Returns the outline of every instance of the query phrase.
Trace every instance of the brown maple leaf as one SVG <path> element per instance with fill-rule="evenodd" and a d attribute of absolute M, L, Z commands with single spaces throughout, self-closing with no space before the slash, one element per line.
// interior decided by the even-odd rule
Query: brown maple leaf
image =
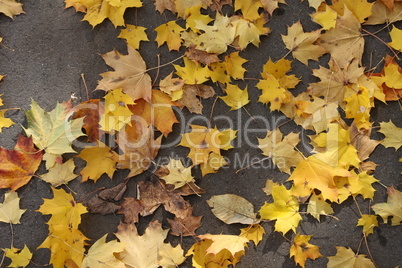
<path fill-rule="evenodd" d="M 214 90 L 211 86 L 200 84 L 196 85 L 184 85 L 183 88 L 183 93 L 182 97 L 177 102 L 186 107 L 187 107 L 190 112 L 193 113 L 201 114 L 203 106 L 201 102 L 198 97 L 200 97 L 204 99 L 209 98 L 215 95 L 215 91 Z"/>
<path fill-rule="evenodd" d="M 151 90 L 152 88 L 150 76 L 146 72 L 146 65 L 139 52 L 130 46 L 127 46 L 128 55 L 121 55 L 118 51 L 114 50 L 103 55 L 102 56 L 107 65 L 111 66 L 115 70 L 100 74 L 104 78 L 99 83 L 96 89 L 99 90 L 110 91 L 115 89 L 122 88 L 123 92 L 131 96 L 135 100 L 142 98 L 147 101 L 151 101 Z"/>
<path fill-rule="evenodd" d="M 75 112 L 73 119 L 84 117 L 84 123 L 82 127 L 84 128 L 87 135 L 87 142 L 95 142 L 100 139 L 98 138 L 105 132 L 100 129 L 99 120 L 100 122 L 100 117 L 104 112 L 104 106 L 102 102 L 98 99 L 92 99 L 87 101 L 86 101 L 79 104 L 73 108 Z"/>
<path fill-rule="evenodd" d="M 117 168 L 124 169 L 130 169 L 129 177 L 137 175 L 148 169 L 159 150 L 162 136 L 154 140 L 154 132 L 152 126 L 147 126 L 141 121 L 136 121 L 132 120 L 131 125 L 126 125 L 124 129 L 117 134 L 117 142 L 124 154 L 119 156 L 119 159 L 117 164 Z"/>
<path fill-rule="evenodd" d="M 125 199 L 125 201 L 121 204 L 121 208 L 118 213 L 120 214 L 124 214 L 124 223 L 133 223 L 138 222 L 138 215 L 145 216 L 151 215 L 159 206 L 164 205 L 165 210 L 175 215 L 175 219 L 171 221 L 173 226 L 172 227 L 173 232 L 180 235 L 190 235 L 194 233 L 195 229 L 199 227 L 200 217 L 196 217 L 191 214 L 193 209 L 189 202 L 183 199 L 182 195 L 183 187 L 175 190 L 173 189 L 169 189 L 164 182 L 154 175 L 153 174 L 150 181 L 141 181 L 137 183 L 137 187 L 138 191 L 137 195 L 137 199 L 130 197 Z M 184 195 L 188 195 L 188 190 L 184 189 Z M 187 232 L 182 231 L 184 227 L 188 228 Z M 180 223 L 184 225 L 179 227 Z"/>
<path fill-rule="evenodd" d="M 123 182 L 111 188 L 103 190 L 94 196 L 85 203 L 90 213 L 99 213 L 103 215 L 114 213 L 122 207 L 114 203 L 120 201 L 123 195 L 127 188 L 126 183 L 127 182 Z"/>
<path fill-rule="evenodd" d="M 4 148 L 0 148 L 0 188 L 10 188 L 14 191 L 28 183 L 38 168 L 41 162 L 43 153 L 41 151 L 37 151 L 34 147 L 34 145 L 31 137 L 27 138 L 21 135 L 20 135 L 18 139 L 17 143 L 13 151 L 8 150 Z"/>
<path fill-rule="evenodd" d="M 221 60 L 218 58 L 218 54 L 214 53 L 209 53 L 205 51 L 197 49 L 193 47 L 191 47 L 185 52 L 185 56 L 191 60 L 195 61 L 208 65 L 215 62 L 219 62 Z"/>

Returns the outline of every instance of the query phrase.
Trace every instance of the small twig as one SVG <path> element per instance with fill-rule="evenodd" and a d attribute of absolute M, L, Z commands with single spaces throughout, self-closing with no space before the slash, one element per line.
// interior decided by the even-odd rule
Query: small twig
<path fill-rule="evenodd" d="M 155 84 L 159 75 L 160 69 L 161 68 L 158 68 L 157 71 L 156 76 L 152 85 L 153 88 Z M 157 54 L 158 64 L 158 66 L 160 66 L 160 54 Z"/>
<path fill-rule="evenodd" d="M 83 73 L 81 73 L 81 77 L 83 81 L 84 87 L 85 87 L 87 100 L 89 100 L 89 93 L 85 78 Z"/>

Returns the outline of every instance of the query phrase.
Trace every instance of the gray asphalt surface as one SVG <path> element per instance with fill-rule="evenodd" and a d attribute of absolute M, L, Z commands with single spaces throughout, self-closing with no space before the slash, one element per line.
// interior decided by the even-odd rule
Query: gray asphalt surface
<path fill-rule="evenodd" d="M 86 100 L 85 88 L 81 78 L 83 73 L 89 90 L 95 89 L 101 73 L 109 70 L 100 55 L 115 49 L 126 54 L 126 41 L 117 38 L 119 31 L 108 21 L 93 28 L 86 22 L 80 22 L 84 15 L 71 8 L 66 10 L 61 0 L 37 0 L 33 1 L 22 1 L 26 14 L 15 17 L 14 21 L 0 15 L 0 36 L 4 38 L 0 50 L 0 73 L 8 75 L 0 85 L 0 93 L 7 108 L 18 107 L 22 110 L 12 112 L 12 119 L 26 125 L 24 115 L 33 98 L 42 107 L 48 110 L 53 109 L 57 101 L 67 101 L 73 93 L 82 101 Z M 238 234 L 242 225 L 227 225 L 214 217 L 205 201 L 214 195 L 229 193 L 240 195 L 254 204 L 257 211 L 268 199 L 261 189 L 268 177 L 283 183 L 287 178 L 286 174 L 279 172 L 271 163 L 271 167 L 256 167 L 244 170 L 236 174 L 233 167 L 225 168 L 201 179 L 200 172 L 195 172 L 199 186 L 207 191 L 200 197 L 188 197 L 195 208 L 194 215 L 204 215 L 202 226 L 197 230 L 197 234 L 211 233 L 216 234 Z M 336 255 L 335 246 L 347 246 L 356 251 L 361 238 L 361 228 L 355 228 L 358 218 L 358 212 L 353 200 L 349 199 L 341 205 L 333 205 L 335 215 L 340 221 L 323 216 L 320 223 L 310 216 L 303 216 L 300 232 L 314 235 L 310 243 L 320 246 L 321 253 L 325 256 Z M 300 19 L 306 30 L 316 29 L 317 25 L 310 21 L 308 14 L 313 11 L 307 5 L 296 0 L 287 0 L 289 5 L 281 5 L 268 24 L 273 32 L 267 37 L 263 37 L 259 48 L 250 46 L 240 55 L 250 61 L 244 65 L 247 69 L 246 77 L 259 78 L 262 67 L 269 57 L 277 61 L 287 52 L 280 39 L 280 34 L 286 33 L 286 27 Z M 22 224 L 14 226 L 14 246 L 21 249 L 25 243 L 34 253 L 33 262 L 39 265 L 47 265 L 50 253 L 45 249 L 35 250 L 47 236 L 47 217 L 36 211 L 42 203 L 42 199 L 51 197 L 50 185 L 34 177 L 30 183 L 18 190 L 21 200 L 21 208 L 28 209 L 22 218 Z M 295 267 L 294 261 L 288 257 L 290 244 L 278 233 L 273 233 L 273 224 L 265 224 L 266 234 L 263 241 L 256 247 L 251 244 L 238 267 Z M 393 227 L 382 223 L 368 239 L 372 255 L 380 267 L 394 267 L 402 264 L 402 226 Z M 384 148 L 380 144 L 369 159 L 379 164 L 374 176 L 386 185 L 393 186 L 402 191 L 401 171 L 400 152 Z M 106 233 L 115 233 L 122 215 L 110 215 L 85 214 L 79 229 L 94 242 Z M 128 10 L 125 17 L 127 23 L 147 27 L 150 40 L 154 40 L 156 33 L 151 30 L 168 20 L 175 19 L 173 15 L 159 16 L 150 0 L 144 0 L 145 5 L 136 11 Z M 182 52 L 169 52 L 165 45 L 158 49 L 155 41 L 141 44 L 140 51 L 149 68 L 157 65 L 157 53 L 161 58 L 161 63 L 166 63 L 182 55 Z M 121 182 L 126 177 L 127 171 L 118 171 L 112 180 L 104 176 L 95 184 L 91 182 L 80 184 L 78 178 L 69 186 L 81 196 L 100 187 L 111 187 Z M 271 123 L 281 119 L 281 113 L 270 113 L 266 106 L 257 102 L 260 91 L 255 88 L 255 81 L 248 80 L 251 103 L 245 107 L 251 115 L 267 117 Z M 396 102 L 385 105 L 377 102 L 372 114 L 372 120 L 377 122 L 393 120 L 397 125 L 402 126 L 401 113 Z M 376 65 L 389 51 L 375 38 L 366 37 L 366 50 L 364 64 L 371 67 Z M 292 71 L 303 79 L 294 92 L 302 92 L 310 82 L 317 81 L 311 75 L 311 69 L 295 61 Z M 19 133 L 23 131 L 18 124 L 0 133 L 1 146 L 12 149 Z M 237 154 L 242 155 L 247 154 L 263 158 L 259 149 L 243 145 L 224 153 L 230 160 Z M 168 228 L 166 218 L 171 216 L 159 208 L 155 214 L 141 219 L 138 230 L 142 231 L 151 220 L 158 219 Z M 0 248 L 9 247 L 11 236 L 9 225 L 0 222 Z M 213 115 L 225 114 L 233 117 L 236 122 L 240 122 L 236 111 L 228 112 L 229 108 L 218 99 Z M 160 157 L 171 155 L 186 156 L 187 150 L 182 147 L 160 150 Z M 148 171 L 131 180 L 125 196 L 134 196 L 134 181 L 148 179 L 152 172 Z M 378 191 L 373 202 L 386 202 L 386 190 L 378 184 L 374 186 Z M 307 267 L 325 267 L 328 259 L 320 258 L 315 261 L 307 260 Z M 251 126 L 261 130 L 253 139 L 265 137 L 264 127 L 258 122 L 252 122 Z M 282 132 L 301 131 L 293 122 L 281 127 Z M 182 245 L 186 250 L 195 242 L 191 236 L 182 239 Z M 208 117 L 214 99 L 204 100 L 205 114 Z M 166 141 L 173 140 L 179 135 L 180 127 L 178 123 Z M 360 207 L 366 212 L 372 203 L 359 198 Z M 159 79 L 173 71 L 173 67 L 166 67 L 160 70 Z M 90 92 L 91 98 L 103 97 L 103 92 Z M 169 236 L 168 240 L 174 243 L 181 242 L 180 238 Z M 382 134 L 373 132 L 373 138 L 382 139 Z M 242 118 L 250 118 L 245 111 L 240 110 Z M 228 126 L 220 122 L 215 122 L 220 129 Z M 222 91 L 215 85 L 216 92 L 222 96 Z M 185 111 L 187 120 L 194 116 Z M 363 245 L 359 252 L 368 254 Z M 154 79 L 157 71 L 151 71 L 150 75 Z M 37 174 L 45 173 L 42 165 Z M 189 260 L 181 267 L 190 267 Z M 388 39 L 386 35 L 379 34 L 381 38 Z M 28 267 L 39 267 L 32 263 Z M 1 197 L 5 190 L 0 190 Z"/>

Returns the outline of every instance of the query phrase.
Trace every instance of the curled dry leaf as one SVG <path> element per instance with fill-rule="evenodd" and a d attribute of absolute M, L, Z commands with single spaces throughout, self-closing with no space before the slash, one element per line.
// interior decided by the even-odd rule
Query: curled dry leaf
<path fill-rule="evenodd" d="M 103 190 L 94 196 L 89 200 L 85 203 L 90 213 L 99 213 L 103 215 L 109 214 L 117 211 L 122 207 L 114 203 L 120 201 L 123 195 L 127 188 L 126 184 L 127 183 L 123 182 L 111 188 Z"/>
<path fill-rule="evenodd" d="M 202 98 L 205 99 L 209 98 L 215 95 L 215 91 L 214 90 L 211 86 L 201 84 L 198 84 L 194 85 L 184 85 L 183 88 L 183 93 L 182 97 L 178 100 L 178 103 L 188 108 L 188 110 L 192 113 L 202 114 L 202 110 L 203 106 L 197 96 Z"/>

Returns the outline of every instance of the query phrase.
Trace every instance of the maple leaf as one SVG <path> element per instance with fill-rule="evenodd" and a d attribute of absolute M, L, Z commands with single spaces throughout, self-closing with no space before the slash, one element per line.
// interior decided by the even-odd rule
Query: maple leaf
<path fill-rule="evenodd" d="M 134 116 L 132 119 L 134 121 L 149 126 L 154 125 L 165 137 L 172 131 L 172 126 L 174 123 L 178 123 L 176 116 L 172 109 L 172 106 L 176 106 L 179 104 L 172 102 L 170 96 L 165 93 L 158 90 L 152 90 L 151 103 L 147 102 L 143 99 L 137 100 L 136 105 L 130 105 L 129 108 Z"/>
<path fill-rule="evenodd" d="M 357 176 L 352 173 L 354 176 L 348 178 L 348 180 L 350 185 L 351 195 L 352 193 L 355 197 L 359 194 L 361 194 L 364 198 L 368 198 L 373 199 L 375 190 L 372 186 L 373 183 L 378 182 L 372 175 L 367 174 L 367 172 L 363 172 L 358 174 Z"/>
<path fill-rule="evenodd" d="M 106 72 L 101 74 L 103 78 L 99 83 L 96 89 L 99 90 L 110 91 L 116 89 L 122 88 L 124 93 L 128 94 L 134 100 L 141 98 L 145 99 L 146 101 L 150 101 L 151 97 L 151 89 L 152 89 L 150 76 L 146 72 L 146 65 L 139 52 L 130 46 L 127 46 L 128 55 L 121 55 L 118 51 L 114 50 L 103 55 L 102 56 L 107 65 L 113 68 L 115 71 Z"/>
<path fill-rule="evenodd" d="M 377 130 L 380 132 L 385 135 L 385 139 L 381 142 L 381 144 L 388 148 L 391 147 L 395 148 L 395 150 L 398 150 L 402 145 L 402 128 L 397 127 L 391 120 L 388 122 L 381 122 L 380 125 L 380 130 Z"/>
<path fill-rule="evenodd" d="M 207 9 L 208 5 L 211 4 L 212 1 L 208 0 L 174 0 L 176 8 L 177 14 L 178 16 L 183 18 L 184 19 L 185 19 L 190 15 L 190 11 L 192 7 L 197 6 L 195 7 L 201 6 L 202 8 Z"/>
<path fill-rule="evenodd" d="M 71 194 L 66 192 L 62 189 L 58 189 L 52 188 L 53 195 L 53 199 L 44 199 L 44 202 L 37 211 L 43 214 L 50 214 L 52 215 L 47 224 L 51 227 L 59 226 L 63 226 L 74 229 L 78 229 L 78 225 L 80 224 L 81 220 L 81 214 L 87 213 L 87 209 L 80 203 L 76 202 Z"/>
<path fill-rule="evenodd" d="M 328 257 L 329 263 L 328 261 L 327 267 L 330 268 L 336 268 L 340 267 L 345 268 L 356 268 L 361 267 L 370 268 L 374 268 L 375 266 L 370 259 L 366 258 L 366 256 L 362 254 L 358 255 L 354 253 L 352 249 L 343 247 L 336 247 L 337 251 L 337 255 Z"/>
<path fill-rule="evenodd" d="M 229 17 L 221 15 L 220 13 L 217 13 L 213 25 L 208 25 L 201 21 L 197 21 L 196 28 L 204 32 L 193 39 L 192 41 L 196 46 L 197 49 L 203 50 L 209 53 L 215 53 L 220 54 L 226 52 L 227 46 L 231 44 L 234 40 L 236 35 L 236 27 L 231 23 L 231 19 Z"/>
<path fill-rule="evenodd" d="M 370 3 L 366 0 L 335 0 L 332 4 L 332 9 L 334 9 L 340 16 L 344 15 L 345 9 L 349 9 L 358 20 L 361 24 L 362 23 L 366 21 L 364 20 L 372 14 L 372 8 L 374 3 Z"/>
<path fill-rule="evenodd" d="M 182 98 L 183 94 L 183 90 L 184 82 L 182 79 L 178 78 L 172 78 L 173 72 L 167 76 L 163 79 L 160 80 L 159 87 L 161 91 L 169 95 L 170 96 L 172 101 L 175 101 Z"/>
<path fill-rule="evenodd" d="M 115 166 L 118 160 L 118 154 L 111 149 L 106 145 L 100 141 L 97 141 L 97 144 L 94 146 L 89 146 L 85 147 L 77 157 L 81 158 L 87 162 L 86 166 L 80 173 L 82 176 L 82 182 L 86 181 L 89 179 L 96 181 L 105 173 L 106 173 L 108 177 L 112 178 L 114 173 L 116 169 Z"/>
<path fill-rule="evenodd" d="M 212 21 L 213 20 L 210 16 L 206 15 L 203 15 L 201 12 L 201 5 L 197 5 L 199 6 L 193 6 L 190 8 L 186 10 L 188 16 L 186 19 L 186 29 L 190 29 L 189 28 L 194 32 L 197 33 L 201 33 L 196 27 L 197 21 L 206 25 Z"/>
<path fill-rule="evenodd" d="M 249 239 L 240 236 L 230 235 L 216 235 L 206 234 L 198 236 L 202 241 L 195 243 L 189 250 L 186 255 L 187 256 L 193 255 L 192 259 L 192 263 L 194 267 L 210 267 L 212 264 L 216 267 L 227 267 L 231 264 L 235 266 L 239 262 L 241 258 L 244 254 L 244 248 Z"/>
<path fill-rule="evenodd" d="M 32 138 L 27 138 L 21 135 L 20 135 L 13 151 L 10 151 L 4 148 L 0 148 L 0 188 L 10 188 L 14 191 L 28 183 L 38 168 L 42 159 L 42 152 L 36 150 L 33 145 Z"/>
<path fill-rule="evenodd" d="M 161 15 L 165 10 L 169 10 L 173 12 L 171 13 L 176 13 L 176 5 L 174 0 L 154 0 L 155 4 L 156 10 L 160 12 Z"/>
<path fill-rule="evenodd" d="M 191 174 L 191 167 L 189 167 L 185 168 L 180 160 L 173 159 L 171 158 L 169 162 L 169 163 L 164 167 L 168 169 L 169 174 L 164 176 L 159 177 L 162 179 L 168 184 L 174 185 L 174 189 L 180 188 L 181 187 L 189 183 L 194 182 L 194 178 Z"/>
<path fill-rule="evenodd" d="M 333 10 L 333 9 L 326 5 L 324 5 L 325 11 L 320 10 L 315 13 L 311 14 L 311 16 L 315 22 L 316 22 L 322 26 L 323 30 L 328 30 L 335 27 L 336 25 L 336 21 L 338 16 L 337 12 Z"/>
<path fill-rule="evenodd" d="M 286 48 L 292 52 L 293 57 L 297 59 L 303 63 L 303 64 L 308 65 L 308 61 L 309 59 L 317 61 L 319 57 L 323 55 L 327 51 L 322 47 L 315 44 L 316 40 L 320 37 L 320 30 L 313 31 L 308 33 L 304 32 L 300 21 L 296 22 L 292 26 L 288 27 L 288 31 L 287 35 L 282 35 L 282 39 L 285 44 Z"/>
<path fill-rule="evenodd" d="M 329 215 L 333 213 L 335 213 L 334 212 L 330 204 L 325 201 L 321 195 L 312 194 L 312 195 L 309 200 L 307 208 L 307 212 L 319 221 L 320 221 L 320 215 Z"/>
<path fill-rule="evenodd" d="M 308 196 L 313 189 L 317 189 L 321 191 L 323 198 L 332 201 L 336 201 L 339 194 L 334 181 L 334 177 L 337 176 L 347 177 L 351 176 L 350 172 L 346 169 L 337 167 L 333 167 L 323 162 L 316 158 L 316 155 L 312 155 L 299 163 L 291 175 L 288 179 L 288 181 L 294 180 L 294 185 L 292 189 L 292 193 L 297 196 L 302 197 Z"/>
<path fill-rule="evenodd" d="M 232 23 L 236 28 L 234 44 L 233 44 L 237 49 L 242 50 L 243 50 L 251 43 L 257 47 L 258 47 L 260 42 L 260 38 L 259 36 L 264 33 L 257 27 L 257 25 L 250 21 L 246 19 L 244 19 L 238 16 L 232 16 Z M 267 27 L 267 31 L 264 34 L 268 34 L 270 31 Z"/>
<path fill-rule="evenodd" d="M 126 125 L 124 129 L 117 134 L 117 141 L 121 150 L 125 153 L 119 157 L 117 168 L 124 169 L 130 169 L 130 173 L 126 176 L 131 177 L 137 175 L 148 169 L 152 161 L 156 156 L 159 150 L 162 136 L 154 140 L 154 133 L 152 128 L 144 125 L 137 121 L 132 121 L 132 126 Z"/>
<path fill-rule="evenodd" d="M 373 73 L 370 78 L 375 82 L 377 86 L 381 88 L 385 96 L 385 101 L 390 101 L 397 100 L 402 98 L 402 85 L 401 81 L 402 77 L 402 70 L 399 66 L 395 59 L 387 55 L 385 59 L 385 64 L 381 73 Z"/>
<path fill-rule="evenodd" d="M 382 217 L 383 221 L 386 222 L 388 221 L 388 217 L 392 216 L 391 223 L 392 226 L 400 225 L 402 222 L 402 208 L 401 203 L 402 197 L 402 193 L 394 188 L 395 187 L 388 187 L 387 190 L 388 198 L 386 203 L 379 203 L 372 206 L 372 208 L 376 214 L 377 214 Z"/>
<path fill-rule="evenodd" d="M 26 209 L 20 209 L 19 205 L 20 199 L 17 194 L 17 193 L 13 191 L 11 192 L 5 193 L 3 203 L 0 203 L 0 221 L 3 222 L 13 224 L 20 224 L 20 220 L 22 215 L 25 213 Z"/>
<path fill-rule="evenodd" d="M 207 202 L 212 209 L 213 214 L 222 221 L 228 224 L 238 223 L 245 224 L 253 224 L 257 223 L 256 216 L 254 212 L 254 208 L 252 204 L 248 201 L 242 197 L 236 195 L 230 194 L 223 195 L 216 195 L 211 197 Z"/>
<path fill-rule="evenodd" d="M 345 129 L 339 124 L 335 123 L 331 123 L 328 125 L 328 129 L 327 133 L 321 133 L 312 140 L 318 147 L 325 148 L 325 151 L 319 153 L 315 155 L 316 158 L 332 166 L 337 167 L 341 167 L 347 169 L 351 166 L 358 167 L 360 160 L 358 156 L 356 148 L 350 144 L 350 133 L 349 129 Z"/>
<path fill-rule="evenodd" d="M 25 13 L 22 8 L 23 5 L 20 3 L 14 0 L 0 0 L 0 13 L 2 13 L 4 14 L 12 19 L 15 15 L 19 15 L 20 14 Z"/>
<path fill-rule="evenodd" d="M 356 226 L 362 226 L 363 228 L 362 230 L 363 232 L 366 236 L 373 233 L 375 227 L 378 227 L 378 223 L 377 216 L 373 215 L 371 215 L 363 214 L 362 216 L 361 214 L 361 219 L 360 217 Z"/>
<path fill-rule="evenodd" d="M 274 185 L 279 185 L 279 184 L 270 179 L 267 179 L 265 185 L 264 189 L 263 187 L 262 189 L 267 196 L 272 195 L 272 190 L 274 189 L 272 189 Z"/>
<path fill-rule="evenodd" d="M 90 213 L 99 213 L 103 215 L 113 213 L 119 210 L 122 207 L 113 203 L 120 201 L 127 188 L 126 183 L 127 182 L 123 182 L 113 187 L 108 189 L 106 189 L 101 191 L 86 202 L 85 203 Z"/>
<path fill-rule="evenodd" d="M 2 128 L 4 127 L 6 128 L 11 126 L 15 123 L 10 119 L 5 117 L 5 113 L 10 109 L 3 109 L 1 110 L 0 111 L 0 133 L 2 132 Z M 2 94 L 0 94 L 0 106 L 4 105 L 1 98 Z M 0 79 L 1 81 L 1 77 L 0 75 Z"/>
<path fill-rule="evenodd" d="M 380 141 L 370 139 L 371 132 L 371 128 L 369 129 L 359 130 L 354 123 L 349 128 L 351 144 L 356 148 L 360 161 L 363 161 L 367 159 L 380 142 Z M 361 162 L 360 165 L 362 164 Z"/>
<path fill-rule="evenodd" d="M 132 25 L 127 24 L 125 29 L 122 29 L 118 37 L 126 40 L 128 44 L 129 45 L 135 49 L 139 49 L 141 40 L 142 41 L 149 41 L 149 40 L 145 31 L 147 29 L 144 27 Z"/>
<path fill-rule="evenodd" d="M 269 75 L 273 75 L 278 81 L 281 87 L 285 88 L 286 89 L 293 88 L 301 81 L 294 75 L 288 75 L 287 73 L 291 71 L 291 61 L 281 58 L 281 59 L 275 62 L 273 62 L 270 58 L 263 67 L 263 71 L 261 75 L 264 79 L 268 79 Z"/>
<path fill-rule="evenodd" d="M 158 44 L 158 47 L 162 45 L 166 42 L 167 45 L 169 49 L 169 51 L 174 50 L 179 50 L 182 40 L 180 34 L 180 32 L 184 31 L 185 29 L 180 26 L 174 21 L 170 21 L 157 27 L 155 30 L 157 33 L 156 40 Z"/>
<path fill-rule="evenodd" d="M 183 93 L 182 97 L 178 100 L 178 103 L 186 107 L 192 113 L 202 114 L 203 105 L 198 97 L 200 97 L 204 99 L 209 98 L 215 95 L 215 93 L 214 89 L 210 86 L 202 84 L 197 84 L 195 85 L 184 85 L 182 91 L 183 89 Z"/>
<path fill-rule="evenodd" d="M 266 104 L 270 103 L 270 110 L 272 111 L 280 109 L 283 104 L 290 102 L 290 97 L 291 93 L 290 93 L 280 85 L 278 80 L 271 74 L 267 74 L 267 78 L 263 80 L 259 80 L 259 83 L 255 86 L 263 91 L 261 96 L 260 96 L 258 101 Z"/>
<path fill-rule="evenodd" d="M 275 231 L 281 232 L 285 234 L 290 230 L 296 231 L 297 226 L 302 218 L 298 212 L 299 208 L 299 203 L 296 197 L 292 195 L 290 190 L 287 190 L 285 186 L 281 185 L 274 185 L 272 188 L 273 203 L 265 203 L 261 208 L 259 212 L 261 216 L 261 219 L 272 220 L 276 220 L 275 227 Z"/>
<path fill-rule="evenodd" d="M 370 111 L 373 106 L 372 103 L 372 99 L 370 95 L 370 90 L 365 87 L 361 86 L 356 89 L 352 87 L 345 91 L 345 97 L 346 104 L 345 108 L 346 118 L 353 118 L 355 123 L 359 129 L 367 129 L 371 127 L 370 118 Z"/>
<path fill-rule="evenodd" d="M 322 67 L 321 65 L 319 69 L 313 69 L 313 75 L 320 78 L 320 82 L 310 84 L 307 92 L 312 95 L 319 97 L 324 97 L 325 102 L 343 102 L 345 95 L 345 90 L 352 85 L 358 83 L 360 77 L 364 76 L 364 68 L 360 67 L 357 60 L 350 61 L 342 67 L 336 60 L 332 59 L 329 62 L 329 68 Z"/>
<path fill-rule="evenodd" d="M 255 245 L 258 245 L 261 241 L 265 232 L 264 228 L 259 224 L 254 224 L 250 226 L 245 228 L 240 229 L 241 232 L 240 236 L 247 238 L 249 241 L 253 241 Z"/>
<path fill-rule="evenodd" d="M 330 53 L 331 57 L 335 60 L 340 68 L 345 68 L 355 57 L 359 63 L 361 60 L 364 48 L 364 40 L 360 31 L 361 25 L 359 21 L 351 11 L 345 6 L 343 15 L 337 17 L 337 21 L 335 27 L 329 30 L 320 36 L 317 41 L 326 51 Z"/>
<path fill-rule="evenodd" d="M 46 167 L 49 168 L 61 160 L 61 155 L 65 153 L 76 153 L 71 146 L 71 143 L 77 138 L 84 135 L 84 134 L 81 130 L 83 123 L 83 118 L 69 120 L 72 111 L 70 102 L 57 103 L 56 107 L 51 112 L 47 112 L 40 107 L 34 100 L 32 100 L 31 109 L 26 111 L 26 115 L 28 123 L 28 127 L 24 129 L 27 135 L 32 137 L 33 142 L 37 147 L 45 152 L 43 158 L 46 162 Z"/>
<path fill-rule="evenodd" d="M 65 8 L 74 7 L 76 11 L 77 12 L 81 12 L 85 13 L 86 12 L 86 8 L 82 3 L 81 5 L 81 0 L 66 0 L 64 1 L 65 3 Z"/>
<path fill-rule="evenodd" d="M 148 226 L 143 235 L 140 236 L 137 232 L 136 225 L 119 223 L 118 232 L 114 234 L 122 243 L 124 250 L 118 254 L 118 258 L 126 265 L 122 267 L 150 268 L 167 267 L 176 267 L 184 262 L 185 258 L 183 255 L 183 250 L 180 245 L 173 247 L 168 243 L 164 243 L 169 229 L 163 230 L 161 224 L 157 221 L 153 221 Z"/>
<path fill-rule="evenodd" d="M 124 14 L 127 8 L 136 7 L 141 7 L 143 3 L 139 0 L 122 0 L 118 1 L 108 0 L 81 0 L 80 3 L 86 7 L 86 14 L 83 20 L 87 21 L 94 27 L 103 22 L 107 17 L 112 22 L 115 27 L 120 26 L 124 26 Z"/>
<path fill-rule="evenodd" d="M 225 91 L 227 95 L 222 97 L 220 97 L 231 109 L 229 110 L 236 110 L 244 106 L 250 102 L 247 87 L 243 90 L 242 90 L 236 85 L 231 84 L 227 84 Z"/>
<path fill-rule="evenodd" d="M 89 248 L 88 252 L 82 262 L 81 267 L 95 267 L 104 268 L 108 267 L 125 268 L 125 264 L 120 260 L 119 260 L 114 256 L 124 251 L 125 247 L 123 243 L 118 242 L 117 240 L 113 240 L 106 243 L 107 234 L 106 234 L 100 238 Z"/>
<path fill-rule="evenodd" d="M 64 163 L 54 163 L 56 164 L 47 171 L 49 172 L 42 175 L 41 174 L 41 179 L 49 183 L 54 187 L 57 187 L 63 184 L 67 184 L 70 181 L 76 178 L 77 176 L 74 172 L 75 167 L 74 160 L 70 159 Z"/>
<path fill-rule="evenodd" d="M 10 258 L 12 262 L 6 267 L 12 267 L 16 268 L 21 267 L 26 267 L 30 263 L 32 258 L 32 254 L 28 247 L 25 244 L 22 249 L 14 248 L 15 247 L 5 249 L 4 251 L 5 257 Z"/>
<path fill-rule="evenodd" d="M 259 144 L 258 148 L 262 150 L 264 155 L 272 158 L 273 163 L 277 166 L 280 171 L 290 174 L 290 168 L 298 165 L 303 159 L 302 155 L 297 151 L 295 149 L 296 145 L 300 142 L 299 133 L 290 133 L 282 139 L 283 135 L 279 129 L 276 129 L 272 131 L 268 131 L 266 137 L 262 139 L 257 138 Z"/>
<path fill-rule="evenodd" d="M 235 1 L 234 11 L 240 10 L 245 18 L 250 21 L 253 21 L 259 18 L 260 16 L 259 11 L 258 13 L 259 8 L 262 8 L 263 6 L 261 2 L 262 1 L 251 0 L 253 1 Z"/>
<path fill-rule="evenodd" d="M 92 99 L 87 101 L 86 101 L 79 104 L 71 110 L 75 112 L 72 119 L 75 119 L 83 117 L 83 123 L 84 123 L 82 127 L 87 135 L 87 142 L 94 142 L 99 139 L 103 132 L 100 128 L 99 121 L 100 121 L 100 117 L 104 112 L 104 106 L 102 102 L 98 99 Z"/>
<path fill-rule="evenodd" d="M 50 232 L 48 236 L 42 244 L 37 248 L 48 248 L 51 254 L 50 263 L 56 268 L 61 268 L 65 267 L 65 264 L 72 262 L 72 267 L 80 267 L 84 254 L 85 250 L 84 245 L 86 245 L 85 240 L 88 240 L 78 229 L 72 228 L 62 225 L 55 225 L 50 228 Z"/>
<path fill-rule="evenodd" d="M 225 56 L 225 63 L 226 71 L 228 75 L 235 79 L 242 79 L 244 78 L 244 74 L 246 70 L 242 65 L 248 61 L 240 56 L 238 51 Z"/>
<path fill-rule="evenodd" d="M 199 63 L 196 63 L 192 61 L 186 57 L 183 58 L 184 63 L 184 67 L 182 66 L 176 65 L 172 65 L 174 66 L 176 70 L 176 74 L 185 81 L 185 84 L 190 84 L 192 85 L 197 84 L 201 84 L 209 80 L 210 75 L 209 72 L 210 72 L 207 66 L 202 67 Z"/>
<path fill-rule="evenodd" d="M 296 236 L 293 241 L 293 243 L 290 249 L 290 257 L 294 257 L 295 263 L 300 265 L 301 267 L 305 267 L 305 263 L 308 258 L 314 260 L 320 257 L 324 256 L 320 254 L 318 246 L 309 243 L 307 242 L 311 239 L 312 235 L 304 235 L 296 234 Z"/>
<path fill-rule="evenodd" d="M 386 23 L 392 23 L 397 21 L 402 20 L 402 13 L 401 15 L 402 7 L 402 3 L 398 2 L 392 3 L 393 8 L 389 8 L 387 3 L 385 5 L 385 1 L 380 0 L 375 2 L 372 8 L 373 12 L 368 18 L 364 24 L 369 25 L 381 24 Z"/>

